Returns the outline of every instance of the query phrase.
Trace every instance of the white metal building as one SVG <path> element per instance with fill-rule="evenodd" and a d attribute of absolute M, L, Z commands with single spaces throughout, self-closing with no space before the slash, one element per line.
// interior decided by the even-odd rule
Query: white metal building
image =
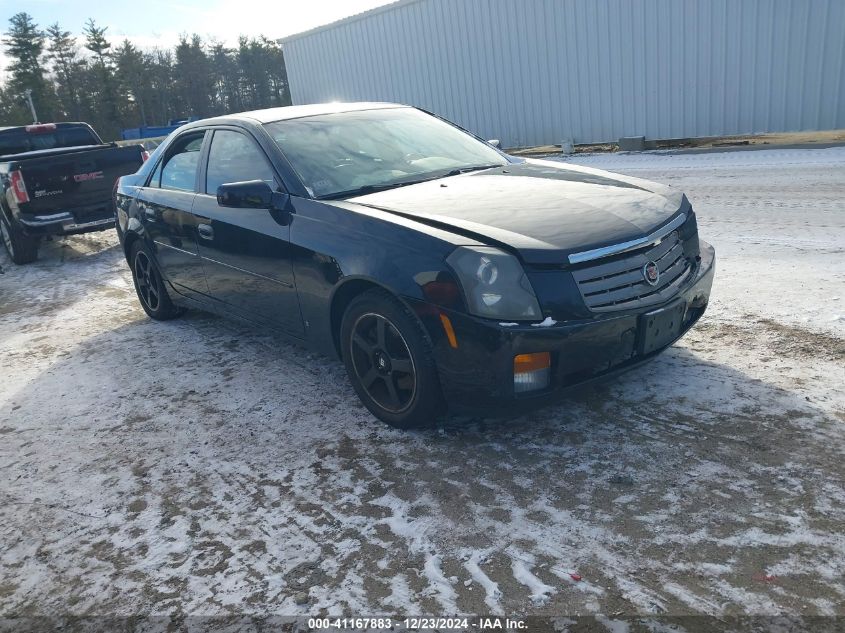
<path fill-rule="evenodd" d="M 845 128 L 845 0 L 402 0 L 389 5 L 282 40 L 294 104 L 334 101 L 395 101 L 414 105 L 439 113 L 482 136 L 501 139 L 505 146 L 552 144 L 569 137 L 577 143 L 614 141 L 626 135 L 662 139 L 768 132 Z"/>

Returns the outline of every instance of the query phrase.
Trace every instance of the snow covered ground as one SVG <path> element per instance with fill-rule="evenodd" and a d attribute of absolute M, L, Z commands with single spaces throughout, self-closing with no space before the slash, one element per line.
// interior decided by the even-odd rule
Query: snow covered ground
<path fill-rule="evenodd" d="M 532 415 L 503 421 L 455 420 L 435 432 L 404 433 L 388 429 L 368 415 L 347 383 L 342 367 L 234 323 L 196 312 L 166 324 L 147 320 L 132 292 L 129 273 L 110 232 L 52 242 L 35 265 L 15 268 L 2 253 L 0 283 L 0 614 L 317 614 L 442 614 L 460 612 L 543 614 L 794 614 L 845 615 L 845 185 L 845 148 L 714 153 L 578 156 L 577 162 L 665 182 L 685 189 L 697 211 L 701 234 L 717 248 L 718 266 L 712 304 L 703 320 L 685 339 L 645 368 Z"/>

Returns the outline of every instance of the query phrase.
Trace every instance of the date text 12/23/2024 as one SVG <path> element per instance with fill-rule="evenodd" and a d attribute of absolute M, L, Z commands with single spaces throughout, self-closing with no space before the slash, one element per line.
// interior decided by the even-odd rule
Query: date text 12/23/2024
<path fill-rule="evenodd" d="M 312 630 L 326 631 L 337 630 L 355 630 L 382 631 L 402 629 L 409 630 L 433 630 L 477 631 L 496 630 L 508 631 L 525 630 L 527 626 L 525 620 L 500 617 L 478 617 L 474 618 L 460 617 L 408 617 L 403 619 L 386 617 L 360 618 L 308 618 L 308 628 Z"/>

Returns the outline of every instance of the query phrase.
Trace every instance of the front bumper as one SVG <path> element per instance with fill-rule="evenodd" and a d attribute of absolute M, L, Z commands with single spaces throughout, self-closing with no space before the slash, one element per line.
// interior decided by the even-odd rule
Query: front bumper
<path fill-rule="evenodd" d="M 496 322 L 459 313 L 444 311 L 452 323 L 457 343 L 456 349 L 437 331 L 439 323 L 427 325 L 432 339 L 442 387 L 447 400 L 455 408 L 512 408 L 547 403 L 573 387 L 632 368 L 652 358 L 683 336 L 704 313 L 709 300 L 715 269 L 715 253 L 711 245 L 701 241 L 700 259 L 692 279 L 678 294 L 661 306 L 651 306 L 632 312 L 596 314 L 593 319 L 560 322 L 548 327 L 533 325 L 504 326 Z M 513 367 L 514 355 L 550 351 L 552 361 L 550 386 L 545 389 L 523 394 L 514 392 Z M 678 306 L 682 315 L 682 324 L 677 336 L 655 348 L 644 351 L 642 343 L 641 316 L 665 306 Z"/>

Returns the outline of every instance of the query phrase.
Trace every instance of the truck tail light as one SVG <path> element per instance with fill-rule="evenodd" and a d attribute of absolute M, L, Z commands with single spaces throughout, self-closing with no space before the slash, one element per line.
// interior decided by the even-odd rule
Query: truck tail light
<path fill-rule="evenodd" d="M 27 133 L 33 133 L 38 134 L 51 132 L 56 130 L 56 126 L 55 123 L 48 123 L 44 124 L 37 124 L 29 125 L 24 128 Z"/>
<path fill-rule="evenodd" d="M 26 188 L 22 173 L 19 169 L 9 172 L 10 184 L 16 200 L 19 204 L 24 203 L 28 203 L 30 200 Z"/>
<path fill-rule="evenodd" d="M 141 153 L 142 162 L 146 162 L 149 158 L 150 156 L 149 152 L 145 149 L 142 148 Z"/>
<path fill-rule="evenodd" d="M 522 393 L 544 389 L 550 384 L 551 364 L 549 351 L 539 353 L 521 354 L 514 357 L 513 365 L 514 373 L 514 393 Z"/>

